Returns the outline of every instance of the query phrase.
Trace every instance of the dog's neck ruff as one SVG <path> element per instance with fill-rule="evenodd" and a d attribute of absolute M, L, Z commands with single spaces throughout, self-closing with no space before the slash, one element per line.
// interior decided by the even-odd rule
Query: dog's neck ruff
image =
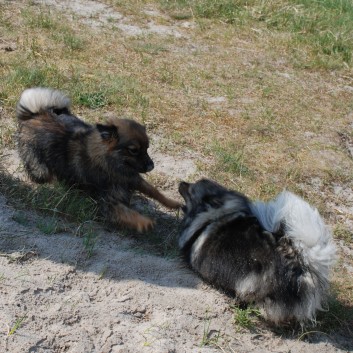
<path fill-rule="evenodd" d="M 182 249 L 191 246 L 209 225 L 217 221 L 227 219 L 228 222 L 233 220 L 241 216 L 244 216 L 250 212 L 242 200 L 233 199 L 231 200 L 227 200 L 222 207 L 215 209 L 216 208 L 211 208 L 204 212 L 198 214 L 193 221 L 182 233 L 179 239 L 179 247 Z"/>

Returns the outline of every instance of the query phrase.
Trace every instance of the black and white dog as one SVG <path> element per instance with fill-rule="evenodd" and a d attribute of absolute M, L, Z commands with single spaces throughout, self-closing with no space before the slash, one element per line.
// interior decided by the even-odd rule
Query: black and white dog
<path fill-rule="evenodd" d="M 321 309 L 327 297 L 329 271 L 335 259 L 335 247 L 330 233 L 316 209 L 294 194 L 284 191 L 273 200 L 267 203 L 250 201 L 247 197 L 237 192 L 229 190 L 210 180 L 203 179 L 193 184 L 182 182 L 178 190 L 186 202 L 179 245 L 189 264 L 208 282 L 235 294 L 241 302 L 253 302 L 264 309 L 264 315 L 271 321 L 278 323 L 295 319 L 301 322 L 315 319 L 316 311 Z"/>

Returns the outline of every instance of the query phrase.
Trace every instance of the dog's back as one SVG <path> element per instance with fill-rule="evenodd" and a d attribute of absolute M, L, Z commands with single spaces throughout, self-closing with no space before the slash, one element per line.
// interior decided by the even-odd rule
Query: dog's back
<path fill-rule="evenodd" d="M 18 146 L 20 155 L 24 163 L 26 169 L 31 179 L 38 183 L 50 182 L 54 177 L 68 181 L 69 177 L 75 175 L 68 160 L 69 156 L 78 148 L 80 148 L 82 137 L 92 131 L 92 127 L 71 114 L 70 109 L 70 100 L 61 91 L 38 87 L 25 90 L 22 94 L 17 107 L 17 115 L 19 123 L 18 140 Z M 73 141 L 76 141 L 73 146 Z"/>
<path fill-rule="evenodd" d="M 182 233 L 179 239 L 179 245 L 192 267 L 205 279 L 211 283 L 228 291 L 233 291 L 241 301 L 254 302 L 263 307 L 269 319 L 277 323 L 294 318 L 301 322 L 314 319 L 317 310 L 321 309 L 327 295 L 330 268 L 335 258 L 335 248 L 330 234 L 317 211 L 299 197 L 287 192 L 280 194 L 275 200 L 268 203 L 257 202 L 252 203 L 243 196 L 233 192 L 211 181 L 202 180 L 194 184 L 181 183 L 179 190 L 186 202 Z"/>

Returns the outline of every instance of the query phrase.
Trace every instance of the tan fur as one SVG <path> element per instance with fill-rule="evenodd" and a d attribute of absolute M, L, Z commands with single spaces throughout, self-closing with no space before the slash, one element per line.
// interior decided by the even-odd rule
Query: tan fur
<path fill-rule="evenodd" d="M 42 88 L 25 90 L 17 106 L 17 114 L 19 122 L 18 141 L 18 148 L 26 169 L 32 180 L 39 183 L 51 182 L 56 179 L 86 190 L 98 201 L 102 213 L 109 222 L 134 228 L 139 231 L 145 231 L 153 227 L 154 222 L 128 207 L 133 192 L 137 190 L 171 208 L 179 208 L 181 204 L 164 196 L 154 187 L 142 178 L 141 173 L 146 173 L 153 169 L 153 163 L 148 154 L 149 140 L 144 126 L 132 120 L 112 118 L 105 124 L 89 125 L 70 113 L 69 108 L 69 99 L 59 91 Z"/>
<path fill-rule="evenodd" d="M 157 189 L 153 186 L 143 179 L 142 180 L 138 187 L 138 191 L 158 201 L 164 205 L 169 208 L 178 208 L 181 206 L 180 203 L 174 200 L 168 198 L 164 195 Z"/>

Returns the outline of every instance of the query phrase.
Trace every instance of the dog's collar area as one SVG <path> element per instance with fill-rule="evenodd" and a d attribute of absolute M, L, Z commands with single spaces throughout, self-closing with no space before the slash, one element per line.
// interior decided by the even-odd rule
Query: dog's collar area
<path fill-rule="evenodd" d="M 190 238 L 185 242 L 181 248 L 184 252 L 189 253 L 190 250 L 193 244 L 196 240 L 207 228 L 212 222 L 213 221 L 209 221 L 205 223 L 204 223 L 200 228 L 196 230 Z"/>
<path fill-rule="evenodd" d="M 228 213 L 213 219 L 211 219 L 202 224 L 198 229 L 194 231 L 192 235 L 188 237 L 186 237 L 187 239 L 181 247 L 181 248 L 184 252 L 188 253 L 191 248 L 193 244 L 197 239 L 207 228 L 207 227 L 216 222 L 229 218 L 228 221 L 231 221 L 237 219 L 237 218 L 246 216 L 247 215 L 242 212 L 238 212 L 240 213 Z M 185 233 L 193 225 L 191 224 L 190 226 L 185 229 Z M 184 234 L 184 231 L 181 236 L 182 238 Z"/>

